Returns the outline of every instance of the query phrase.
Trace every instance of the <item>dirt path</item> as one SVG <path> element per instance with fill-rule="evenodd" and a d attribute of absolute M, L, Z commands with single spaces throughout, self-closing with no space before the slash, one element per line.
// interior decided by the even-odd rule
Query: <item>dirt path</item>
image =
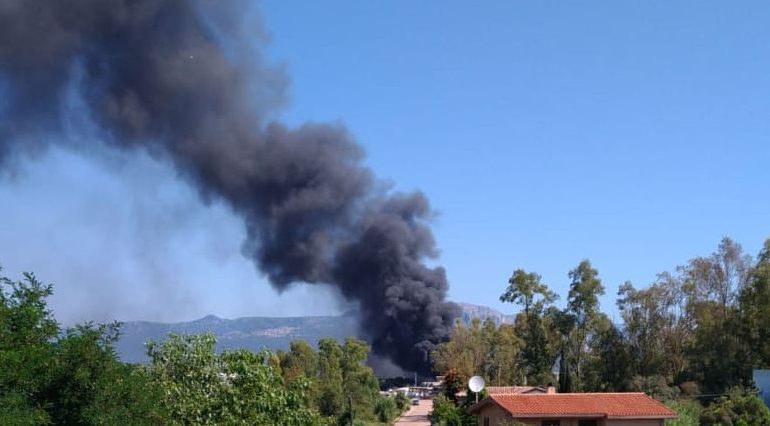
<path fill-rule="evenodd" d="M 395 426 L 430 426 L 430 422 L 428 415 L 432 410 L 433 401 L 428 399 L 420 400 L 419 405 L 413 405 L 408 412 L 403 415 L 395 422 Z"/>

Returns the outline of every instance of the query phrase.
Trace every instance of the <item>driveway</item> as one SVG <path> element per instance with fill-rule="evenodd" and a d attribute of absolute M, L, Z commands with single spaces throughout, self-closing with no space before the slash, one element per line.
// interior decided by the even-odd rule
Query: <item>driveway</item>
<path fill-rule="evenodd" d="M 411 406 L 410 410 L 395 421 L 395 426 L 430 426 L 430 422 L 428 415 L 432 410 L 433 401 L 430 399 L 421 399 L 419 405 Z"/>

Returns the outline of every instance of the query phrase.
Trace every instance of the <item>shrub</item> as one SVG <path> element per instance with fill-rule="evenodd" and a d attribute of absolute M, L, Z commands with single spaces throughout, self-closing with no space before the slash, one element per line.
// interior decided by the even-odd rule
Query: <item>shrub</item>
<path fill-rule="evenodd" d="M 669 401 L 665 404 L 678 413 L 678 417 L 675 419 L 667 419 L 665 425 L 668 426 L 699 426 L 700 415 L 703 408 L 696 400 L 686 399 L 679 399 L 681 400 Z"/>
<path fill-rule="evenodd" d="M 730 390 L 727 395 L 721 397 L 714 403 L 702 411 L 700 418 L 701 423 L 707 425 L 738 426 L 766 426 L 770 425 L 770 410 L 757 395 L 744 388 L 737 387 Z"/>
<path fill-rule="evenodd" d="M 395 399 L 391 397 L 379 397 L 375 403 L 374 412 L 380 422 L 387 423 L 396 417 L 399 413 Z"/>

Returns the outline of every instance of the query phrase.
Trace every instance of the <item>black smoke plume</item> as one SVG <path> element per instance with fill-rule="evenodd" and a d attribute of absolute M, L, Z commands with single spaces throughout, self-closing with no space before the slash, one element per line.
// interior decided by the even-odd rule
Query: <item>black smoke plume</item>
<path fill-rule="evenodd" d="M 243 220 L 247 230 L 244 251 L 279 291 L 296 282 L 334 284 L 342 294 L 359 304 L 362 328 L 376 353 L 409 370 L 428 371 L 427 354 L 432 345 L 447 338 L 452 321 L 459 315 L 456 305 L 444 301 L 448 285 L 443 268 L 429 268 L 422 262 L 436 254 L 433 236 L 426 223 L 432 212 L 423 194 L 392 194 L 362 164 L 363 152 L 341 125 L 307 124 L 295 129 L 273 121 L 277 109 L 283 105 L 286 79 L 280 69 L 266 64 L 259 51 L 265 39 L 258 24 L 240 19 L 249 8 L 247 2 L 172 0 L 3 0 L 0 8 L 0 166 L 9 167 L 31 150 L 43 150 L 47 144 L 66 142 L 63 121 L 72 92 L 87 106 L 89 119 L 98 126 L 100 139 L 112 146 L 127 150 L 144 150 L 172 164 L 179 175 L 197 187 L 204 200 L 222 200 Z"/>

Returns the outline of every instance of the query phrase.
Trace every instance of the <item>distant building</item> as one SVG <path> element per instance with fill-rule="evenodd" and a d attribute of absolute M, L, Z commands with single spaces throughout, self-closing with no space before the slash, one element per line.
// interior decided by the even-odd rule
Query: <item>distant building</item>
<path fill-rule="evenodd" d="M 484 390 L 488 395 L 505 394 L 543 394 L 548 392 L 555 393 L 555 388 L 551 387 L 547 388 L 528 386 L 487 386 Z M 459 400 L 467 397 L 467 390 L 463 390 L 456 393 L 455 395 Z"/>
<path fill-rule="evenodd" d="M 496 426 L 512 420 L 535 426 L 663 426 L 666 419 L 677 418 L 677 413 L 643 393 L 517 393 L 513 394 L 493 394 L 469 408 L 469 412 L 478 415 L 478 426 Z"/>
<path fill-rule="evenodd" d="M 543 394 L 548 392 L 548 389 L 539 387 L 527 386 L 489 386 L 485 388 L 489 395 L 506 394 Z"/>
<path fill-rule="evenodd" d="M 755 385 L 759 391 L 759 396 L 769 408 L 770 406 L 770 370 L 753 370 L 753 378 Z"/>

